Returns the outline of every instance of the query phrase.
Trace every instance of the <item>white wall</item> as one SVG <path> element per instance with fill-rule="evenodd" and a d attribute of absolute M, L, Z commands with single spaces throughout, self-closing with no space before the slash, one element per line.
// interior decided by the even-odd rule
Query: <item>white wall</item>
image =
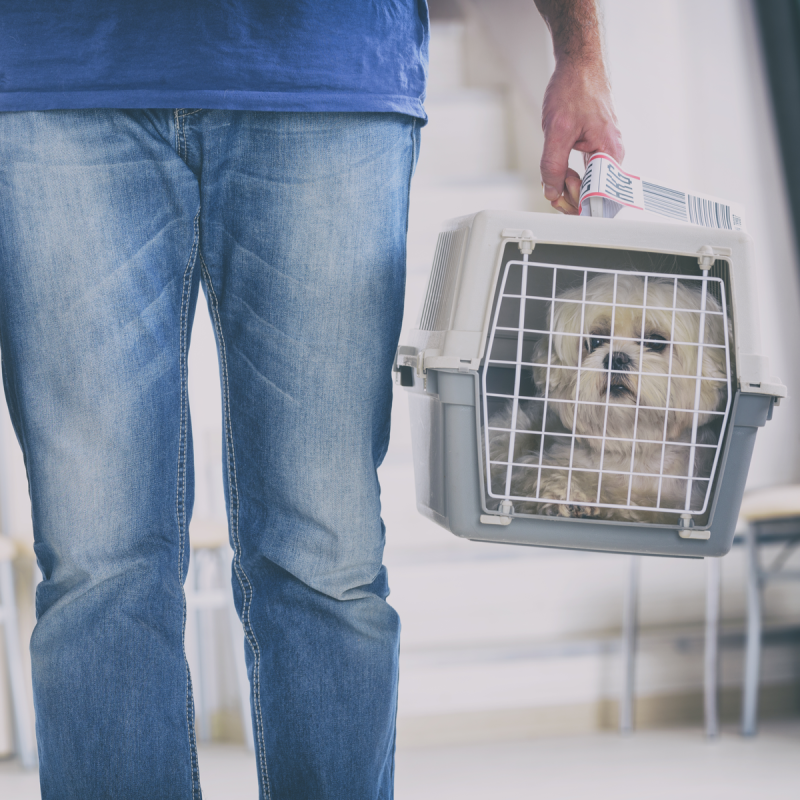
<path fill-rule="evenodd" d="M 609 62 L 616 106 L 626 146 L 625 165 L 638 174 L 671 187 L 693 189 L 745 204 L 748 231 L 755 240 L 762 279 L 759 298 L 764 350 L 775 374 L 788 386 L 790 398 L 776 411 L 774 421 L 759 433 L 749 479 L 749 487 L 800 481 L 800 365 L 796 344 L 800 337 L 800 280 L 785 186 L 755 18 L 749 0 L 661 0 L 655 3 L 638 0 L 602 0 Z"/>

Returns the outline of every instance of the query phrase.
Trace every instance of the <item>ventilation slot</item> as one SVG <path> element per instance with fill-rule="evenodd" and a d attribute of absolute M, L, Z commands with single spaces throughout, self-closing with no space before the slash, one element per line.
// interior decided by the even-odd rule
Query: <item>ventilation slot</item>
<path fill-rule="evenodd" d="M 419 330 L 434 331 L 445 330 L 448 324 L 453 303 L 459 268 L 467 235 L 467 229 L 463 228 L 455 231 L 447 231 L 439 234 L 427 292 L 420 319 Z"/>

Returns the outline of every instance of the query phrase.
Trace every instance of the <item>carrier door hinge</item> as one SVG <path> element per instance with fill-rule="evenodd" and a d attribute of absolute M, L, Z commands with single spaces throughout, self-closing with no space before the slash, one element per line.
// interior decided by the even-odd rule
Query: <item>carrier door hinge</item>
<path fill-rule="evenodd" d="M 716 247 L 712 247 L 708 245 L 703 245 L 699 250 L 697 254 L 698 264 L 701 270 L 705 272 L 711 269 L 718 258 L 726 257 L 730 257 L 732 252 L 731 248 Z"/>
<path fill-rule="evenodd" d="M 492 515 L 482 514 L 479 519 L 482 524 L 497 525 L 508 526 L 511 522 L 513 518 L 503 515 Z"/>
<path fill-rule="evenodd" d="M 499 508 L 500 514 L 496 515 L 490 515 L 486 514 L 480 515 L 480 522 L 483 524 L 498 525 L 506 526 L 510 524 L 512 520 L 511 514 L 515 511 L 513 505 L 509 500 L 505 500 L 500 503 Z"/>
<path fill-rule="evenodd" d="M 501 235 L 503 239 L 517 240 L 519 248 L 522 254 L 528 254 L 532 253 L 535 246 L 535 238 L 532 232 L 528 229 L 512 229 L 508 228 L 502 230 Z"/>
<path fill-rule="evenodd" d="M 681 538 L 685 539 L 710 540 L 710 530 L 706 529 L 698 529 L 694 527 L 694 521 L 691 514 L 685 513 L 680 515 L 681 519 L 680 526 L 678 533 Z"/>

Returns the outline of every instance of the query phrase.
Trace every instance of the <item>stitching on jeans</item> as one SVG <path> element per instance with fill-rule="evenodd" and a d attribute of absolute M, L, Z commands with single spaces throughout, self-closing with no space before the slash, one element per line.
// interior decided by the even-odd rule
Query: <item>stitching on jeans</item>
<path fill-rule="evenodd" d="M 180 322 L 180 345 L 179 356 L 181 385 L 180 390 L 180 412 L 178 466 L 176 488 L 176 514 L 179 531 L 179 580 L 181 589 L 183 612 L 182 637 L 182 650 L 184 657 L 186 680 L 186 711 L 187 733 L 189 738 L 192 791 L 192 799 L 200 798 L 199 787 L 195 785 L 195 775 L 197 768 L 197 760 L 193 705 L 191 691 L 191 681 L 185 647 L 185 634 L 187 611 L 185 593 L 183 589 L 183 566 L 187 535 L 186 526 L 186 485 L 188 409 L 188 324 L 193 268 L 196 259 L 199 242 L 199 225 L 200 209 L 194 217 L 194 231 L 192 249 L 184 271 L 181 297 Z"/>
<path fill-rule="evenodd" d="M 188 157 L 188 147 L 186 127 L 186 124 L 182 119 L 181 124 L 181 136 L 183 153 L 182 156 L 183 160 L 188 163 L 187 161 Z"/>
<path fill-rule="evenodd" d="M 219 345 L 220 361 L 222 369 L 222 387 L 228 485 L 231 510 L 230 517 L 231 536 L 234 546 L 233 567 L 243 595 L 242 622 L 246 638 L 254 657 L 252 689 L 257 734 L 258 761 L 262 785 L 266 787 L 267 798 L 272 798 L 266 759 L 263 720 L 261 711 L 260 682 L 261 651 L 250 618 L 250 611 L 252 603 L 252 585 L 242 566 L 238 521 L 239 511 L 238 481 L 236 471 L 230 408 L 227 356 L 226 347 L 219 312 L 219 304 L 203 254 L 200 250 L 201 273 L 208 292 L 214 324 L 215 332 Z"/>
<path fill-rule="evenodd" d="M 199 109 L 188 110 L 176 109 L 176 114 L 182 119 L 189 116 L 196 114 L 204 110 L 205 109 L 197 108 Z M 184 111 L 184 113 L 179 113 L 180 111 Z"/>
<path fill-rule="evenodd" d="M 174 111 L 175 133 L 175 149 L 181 159 L 182 157 L 180 145 L 180 131 L 181 123 L 177 108 Z"/>
<path fill-rule="evenodd" d="M 187 158 L 187 148 L 185 124 L 183 121 L 183 116 L 179 114 L 179 109 L 175 109 L 174 113 L 176 129 L 176 142 L 175 146 L 179 156 L 186 162 Z"/>
<path fill-rule="evenodd" d="M 200 251 L 201 272 L 210 298 L 215 330 L 220 346 L 220 358 L 222 370 L 222 383 L 225 424 L 226 454 L 231 510 L 231 533 L 234 544 L 234 554 L 233 567 L 243 595 L 242 619 L 244 631 L 254 656 L 253 681 L 253 694 L 259 754 L 259 767 L 263 783 L 266 787 L 268 798 L 272 798 L 266 760 L 263 724 L 260 697 L 260 665 L 261 657 L 260 648 L 250 618 L 250 611 L 252 600 L 252 585 L 241 564 L 241 546 L 238 527 L 238 513 L 239 507 L 238 490 L 230 413 L 228 371 L 226 347 L 219 314 L 219 306 L 207 266 Z"/>

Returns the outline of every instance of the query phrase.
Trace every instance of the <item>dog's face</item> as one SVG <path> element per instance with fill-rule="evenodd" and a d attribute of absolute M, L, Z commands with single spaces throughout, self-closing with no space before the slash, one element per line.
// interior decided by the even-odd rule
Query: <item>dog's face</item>
<path fill-rule="evenodd" d="M 550 405 L 565 426 L 577 434 L 631 438 L 636 423 L 637 439 L 672 440 L 691 427 L 698 386 L 698 345 L 701 341 L 700 290 L 684 283 L 655 278 L 647 279 L 646 295 L 644 278 L 620 274 L 616 276 L 604 273 L 588 281 L 583 305 L 583 286 L 559 294 L 551 306 L 553 336 L 540 338 L 534 350 L 534 378 L 539 393 L 555 401 Z M 719 410 L 726 402 L 726 358 L 724 346 L 729 327 L 716 300 L 707 293 L 706 308 L 705 320 L 698 408 L 704 412 Z M 698 414 L 698 427 L 710 421 L 711 414 Z"/>

